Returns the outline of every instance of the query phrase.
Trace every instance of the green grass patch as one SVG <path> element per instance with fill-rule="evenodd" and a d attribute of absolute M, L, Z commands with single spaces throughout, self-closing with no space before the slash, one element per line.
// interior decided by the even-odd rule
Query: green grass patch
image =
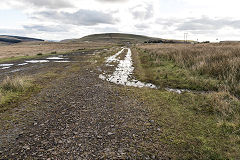
<path fill-rule="evenodd" d="M 165 145 L 169 153 L 169 157 L 176 159 L 237 159 L 240 155 L 239 151 L 240 149 L 240 132 L 239 109 L 240 105 L 239 101 L 231 97 L 226 93 L 213 93 L 205 95 L 188 93 L 182 94 L 178 94 L 165 91 L 144 88 L 140 89 L 136 88 L 131 88 L 130 91 L 126 91 L 131 98 L 138 99 L 143 102 L 150 112 L 151 117 L 160 128 L 161 133 L 152 135 L 153 147 L 155 142 L 160 142 Z"/>
<path fill-rule="evenodd" d="M 159 86 L 163 88 L 167 87 L 172 88 L 183 89 L 187 89 L 199 91 L 215 91 L 217 90 L 219 85 L 220 85 L 220 81 L 211 78 L 206 76 L 202 76 L 190 71 L 190 70 L 185 69 L 178 66 L 172 61 L 167 60 L 162 58 L 162 59 L 157 58 L 153 56 L 149 53 L 145 51 L 141 50 L 134 50 L 134 54 L 138 54 L 137 55 L 139 58 L 135 62 L 136 67 L 140 67 L 140 69 L 136 69 L 135 73 L 140 80 L 147 82 L 152 83 Z M 136 60 L 136 55 L 135 58 Z"/>
<path fill-rule="evenodd" d="M 136 88 L 131 88 L 129 92 L 123 89 L 131 98 L 134 98 L 144 102 L 145 106 L 150 112 L 151 117 L 161 129 L 161 133 L 153 135 L 153 142 L 160 142 L 164 144 L 173 159 L 239 159 L 240 155 L 240 101 L 229 93 L 224 91 L 207 93 L 206 94 L 190 93 L 179 94 L 165 91 L 145 88 L 140 89 Z M 221 82 L 203 75 L 202 76 L 189 70 L 180 67 L 176 65 L 171 61 L 154 57 L 154 55 L 142 50 L 133 49 L 133 57 L 135 68 L 135 75 L 139 80 L 153 83 L 163 88 L 167 87 L 176 88 L 180 88 L 203 91 L 204 90 L 209 91 L 207 90 L 215 91 L 219 86 Z"/>

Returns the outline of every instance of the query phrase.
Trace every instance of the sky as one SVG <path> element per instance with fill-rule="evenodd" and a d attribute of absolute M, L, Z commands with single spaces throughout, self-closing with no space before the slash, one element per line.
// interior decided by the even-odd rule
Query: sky
<path fill-rule="evenodd" d="M 202 41 L 240 40 L 240 0 L 0 0 L 0 35 L 12 35 L 25 36 L 37 38 L 41 38 L 47 40 L 59 40 L 75 38 L 80 38 L 89 34 L 106 33 L 127 33 L 145 35 L 153 37 L 172 39 L 184 39 L 184 33 L 188 33 L 188 39 Z"/>

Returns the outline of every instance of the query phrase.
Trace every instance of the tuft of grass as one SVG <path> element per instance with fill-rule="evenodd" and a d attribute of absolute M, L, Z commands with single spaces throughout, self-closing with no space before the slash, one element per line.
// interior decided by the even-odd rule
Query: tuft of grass
<path fill-rule="evenodd" d="M 29 82 L 28 78 L 24 77 L 16 77 L 12 79 L 9 77 L 8 77 L 4 79 L 1 85 L 1 89 L 5 92 L 11 91 L 14 92 L 18 92 L 18 91 L 20 92 L 24 90 L 25 88 L 29 87 Z"/>
<path fill-rule="evenodd" d="M 33 84 L 33 80 L 29 77 L 11 77 L 13 78 L 8 77 L 4 79 L 0 85 L 0 112 L 3 112 L 15 106 L 19 102 L 27 98 L 34 92 L 40 88 L 38 86 Z"/>

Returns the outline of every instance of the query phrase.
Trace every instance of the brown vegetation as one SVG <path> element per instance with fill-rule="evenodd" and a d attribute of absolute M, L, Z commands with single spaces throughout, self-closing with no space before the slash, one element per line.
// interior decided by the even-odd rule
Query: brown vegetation
<path fill-rule="evenodd" d="M 188 69 L 197 73 L 201 75 L 206 75 L 217 79 L 222 81 L 223 86 L 219 85 L 219 89 L 223 90 L 228 90 L 236 95 L 240 95 L 240 87 L 239 83 L 240 79 L 240 43 L 235 44 L 199 44 L 195 45 L 189 44 L 168 44 L 146 45 L 140 47 L 147 50 L 151 53 L 152 58 L 157 59 L 160 63 L 161 59 L 163 59 L 172 61 L 179 66 Z"/>
<path fill-rule="evenodd" d="M 108 44 L 104 43 L 83 43 L 85 42 L 79 43 L 65 43 L 45 42 L 23 42 L 25 43 L 21 43 L 10 45 L 0 45 L 0 58 L 6 58 L 20 56 L 32 56 L 36 55 L 40 53 L 62 52 L 69 52 L 73 50 L 77 50 L 85 48 L 97 48 L 105 45 L 106 46 Z"/>

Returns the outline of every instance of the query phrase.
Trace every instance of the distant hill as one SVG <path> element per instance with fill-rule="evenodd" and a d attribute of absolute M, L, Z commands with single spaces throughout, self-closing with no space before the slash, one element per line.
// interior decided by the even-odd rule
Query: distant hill
<path fill-rule="evenodd" d="M 145 36 L 139 35 L 130 34 L 114 33 L 107 33 L 103 34 L 95 34 L 86 36 L 79 39 L 69 39 L 61 41 L 63 42 L 88 42 L 86 41 L 93 42 L 104 42 L 121 43 L 144 43 L 145 41 L 154 40 L 162 40 L 161 38 L 157 38 Z"/>
<path fill-rule="evenodd" d="M 38 41 L 43 41 L 45 40 L 39 39 L 26 37 L 16 36 L 4 35 L 0 35 L 0 44 L 13 44 L 23 42 Z"/>

